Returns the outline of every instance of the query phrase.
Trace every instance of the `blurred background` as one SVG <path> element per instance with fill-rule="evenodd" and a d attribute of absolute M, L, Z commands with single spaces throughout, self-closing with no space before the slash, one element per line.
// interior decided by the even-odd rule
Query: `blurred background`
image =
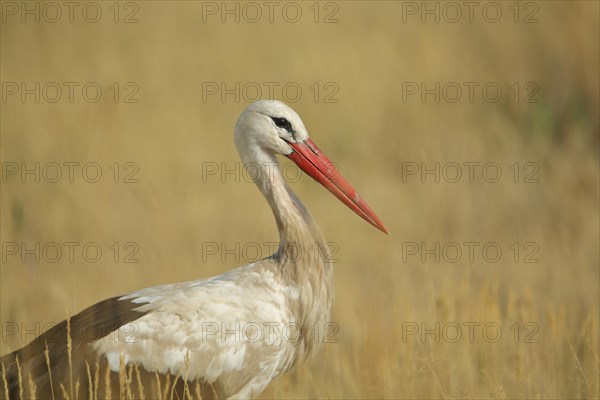
<path fill-rule="evenodd" d="M 599 3 L 586 1 L 474 2 L 472 8 L 456 2 L 151 2 L 84 2 L 2 2 L 1 47 L 2 112 L 1 121 L 2 188 L 0 197 L 2 254 L 1 287 L 2 355 L 23 346 L 48 326 L 100 300 L 148 286 L 204 278 L 269 255 L 278 236 L 269 207 L 239 166 L 232 133 L 238 115 L 257 98 L 276 98 L 294 107 L 315 141 L 378 214 L 392 233 L 387 237 L 365 223 L 314 182 L 287 169 L 294 190 L 311 211 L 335 252 L 336 300 L 332 317 L 338 328 L 316 359 L 273 382 L 262 398 L 598 398 L 600 366 L 599 335 Z"/>

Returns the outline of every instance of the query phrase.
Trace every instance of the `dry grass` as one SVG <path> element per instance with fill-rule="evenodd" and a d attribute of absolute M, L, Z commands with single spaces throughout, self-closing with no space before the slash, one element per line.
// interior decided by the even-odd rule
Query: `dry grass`
<path fill-rule="evenodd" d="M 490 23 L 401 23 L 400 2 L 342 2 L 336 24 L 313 24 L 308 17 L 297 24 L 278 23 L 237 24 L 201 23 L 199 2 L 142 2 L 138 24 L 89 23 L 2 23 L 2 81 L 97 81 L 105 88 L 114 82 L 136 82 L 140 89 L 138 104 L 99 102 L 2 102 L 1 153 L 2 162 L 98 162 L 105 173 L 99 182 L 21 183 L 13 177 L 2 183 L 0 231 L 3 243 L 98 242 L 105 252 L 99 263 L 87 263 L 77 252 L 75 262 L 23 262 L 11 255 L 1 266 L 2 355 L 34 339 L 22 329 L 39 330 L 102 299 L 147 286 L 212 276 L 247 261 L 213 256 L 203 263 L 203 243 L 262 243 L 277 240 L 275 228 L 268 206 L 249 182 L 202 180 L 202 162 L 238 162 L 232 142 L 232 127 L 246 103 L 202 101 L 202 82 L 299 82 L 306 94 L 294 105 L 316 141 L 368 201 L 392 232 L 387 238 L 341 207 L 329 194 L 305 177 L 293 186 L 317 219 L 326 237 L 337 244 L 335 321 L 338 325 L 337 342 L 325 345 L 317 360 L 278 380 L 262 395 L 266 398 L 595 398 L 600 396 L 599 304 L 598 41 L 598 2 L 539 2 L 538 24 Z M 505 89 L 514 82 L 537 82 L 539 103 L 402 102 L 401 85 L 405 82 L 499 82 Z M 468 162 L 499 162 L 505 175 L 499 182 L 420 183 L 416 178 L 402 182 L 402 163 Z M 499 242 L 506 254 L 499 262 L 428 262 L 413 257 L 403 261 L 402 243 L 469 242 Z M 454 343 L 429 336 L 403 336 L 412 323 L 432 329 L 438 321 L 441 327 L 454 323 L 498 323 L 502 329 L 500 340 L 492 344 L 478 333 L 472 342 L 465 335 Z M 139 165 L 139 184 L 113 183 L 109 165 L 131 161 Z M 314 82 L 336 82 L 338 104 L 314 103 L 307 86 Z M 513 183 L 508 165 L 534 162 L 539 168 L 537 184 Z M 535 242 L 539 263 L 513 262 L 510 244 Z M 109 247 L 113 242 L 139 244 L 138 264 L 123 263 L 123 247 L 117 264 Z M 101 381 L 105 376 L 91 372 L 77 379 Z M 7 334 L 7 324 L 18 323 L 19 335 Z M 534 342 L 525 342 L 525 336 L 537 328 Z M 510 326 L 520 326 L 517 343 Z"/>

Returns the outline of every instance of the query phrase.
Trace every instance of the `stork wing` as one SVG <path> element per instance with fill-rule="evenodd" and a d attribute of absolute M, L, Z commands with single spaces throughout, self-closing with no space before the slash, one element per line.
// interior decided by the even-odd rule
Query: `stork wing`
<path fill-rule="evenodd" d="M 267 269 L 249 268 L 252 264 L 211 279 L 153 287 L 103 301 L 56 325 L 25 347 L 0 359 L 4 366 L 7 386 L 0 388 L 0 397 L 20 398 L 19 390 L 24 389 L 24 397 L 45 398 L 108 397 L 123 394 L 123 382 L 128 380 L 133 397 L 143 391 L 146 397 L 168 397 L 175 391 L 181 396 L 186 389 L 201 398 L 252 397 L 261 392 L 274 377 L 290 368 L 303 354 L 291 312 L 286 299 L 286 289 Z M 190 382 L 191 389 L 181 385 Z"/>
<path fill-rule="evenodd" d="M 147 312 L 136 310 L 140 305 L 128 300 L 115 297 L 100 302 L 84 310 L 71 318 L 56 325 L 39 336 L 26 346 L 12 353 L 2 356 L 0 360 L 3 376 L 0 380 L 0 398 L 8 397 L 12 399 L 23 398 L 63 398 L 64 394 L 60 386 L 62 383 L 67 393 L 73 393 L 71 383 L 75 383 L 78 376 L 83 370 L 82 379 L 87 380 L 85 373 L 86 361 L 93 366 L 96 361 L 91 344 L 97 340 L 105 337 L 122 326 L 144 316 Z M 19 393 L 22 389 L 24 393 L 22 397 Z M 35 394 L 31 391 L 35 385 Z M 71 374 L 75 377 L 72 381 Z"/>
<path fill-rule="evenodd" d="M 194 388 L 195 382 L 202 382 L 202 398 L 215 395 L 220 398 L 229 397 L 249 398 L 261 392 L 274 377 L 291 367 L 299 353 L 290 346 L 298 334 L 291 329 L 283 331 L 292 319 L 286 299 L 284 288 L 272 286 L 279 285 L 278 280 L 270 278 L 266 272 L 253 269 L 240 268 L 217 278 L 149 288 L 128 295 L 125 299 L 141 304 L 140 310 L 146 312 L 144 316 L 120 327 L 117 337 L 108 336 L 94 343 L 94 349 L 108 360 L 109 369 L 116 372 L 122 363 L 139 365 L 141 371 L 181 377 Z"/>

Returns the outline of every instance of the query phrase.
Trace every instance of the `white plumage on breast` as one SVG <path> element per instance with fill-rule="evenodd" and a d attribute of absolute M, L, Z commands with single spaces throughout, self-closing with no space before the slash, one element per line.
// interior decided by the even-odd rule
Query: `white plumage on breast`
<path fill-rule="evenodd" d="M 260 385 L 268 383 L 272 377 L 288 369 L 293 361 L 293 347 L 298 338 L 298 331 L 285 295 L 287 290 L 270 270 L 251 264 L 215 278 L 153 287 L 131 293 L 123 298 L 139 304 L 138 310 L 148 313 L 144 316 L 123 326 L 118 331 L 95 342 L 93 347 L 98 353 L 106 355 L 111 369 L 118 373 L 122 356 L 125 364 L 136 363 L 148 371 L 184 376 L 189 380 L 202 379 L 210 384 L 217 382 L 227 393 L 236 393 L 249 384 L 259 390 Z M 255 378 L 265 375 L 263 381 Z"/>

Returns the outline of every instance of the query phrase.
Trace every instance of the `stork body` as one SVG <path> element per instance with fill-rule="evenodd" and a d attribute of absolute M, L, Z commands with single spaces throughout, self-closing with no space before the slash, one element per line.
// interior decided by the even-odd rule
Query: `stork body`
<path fill-rule="evenodd" d="M 250 105 L 241 116 L 235 128 L 235 141 L 243 163 L 272 208 L 280 235 L 280 246 L 274 255 L 213 278 L 148 288 L 98 303 L 48 331 L 23 348 L 1 358 L 3 378 L 0 382 L 0 397 L 20 398 L 21 389 L 25 397 L 47 398 L 78 397 L 138 397 L 155 398 L 158 392 L 168 398 L 176 391 L 176 398 L 194 397 L 211 398 L 252 398 L 261 393 L 272 379 L 289 370 L 316 352 L 323 341 L 322 333 L 329 322 L 334 293 L 333 272 L 326 243 L 310 214 L 286 184 L 278 167 L 276 154 L 286 155 L 367 221 L 385 232 L 383 225 L 309 138 L 303 123 L 293 110 L 278 101 L 260 101 Z"/>

